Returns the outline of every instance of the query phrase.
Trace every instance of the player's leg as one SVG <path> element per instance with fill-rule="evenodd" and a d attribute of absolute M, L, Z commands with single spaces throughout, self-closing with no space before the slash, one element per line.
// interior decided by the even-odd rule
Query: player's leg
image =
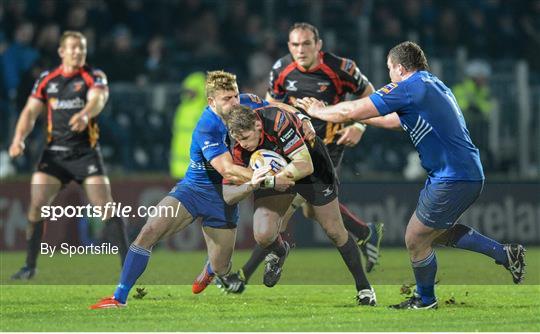
<path fill-rule="evenodd" d="M 62 182 L 58 178 L 39 171 L 32 174 L 31 185 L 30 203 L 28 213 L 28 223 L 26 231 L 26 240 L 27 244 L 26 255 L 26 264 L 10 278 L 15 279 L 30 279 L 35 275 L 35 271 L 37 260 L 44 231 L 44 221 L 41 215 L 41 208 L 52 203 L 60 190 L 62 186 Z"/>
<path fill-rule="evenodd" d="M 173 207 L 173 212 L 178 213 L 175 217 L 164 216 L 149 218 L 137 237 L 129 248 L 120 277 L 120 280 L 114 293 L 113 297 L 105 298 L 90 307 L 92 309 L 116 307 L 125 306 L 129 292 L 146 268 L 151 254 L 152 247 L 159 241 L 168 236 L 183 229 L 193 222 L 194 218 L 181 202 L 174 197 L 168 196 L 161 200 L 157 207 L 157 212 L 170 212 L 169 208 Z"/>
<path fill-rule="evenodd" d="M 252 251 L 249 259 L 237 273 L 240 278 L 247 284 L 250 278 L 269 253 L 269 251 L 261 246 L 257 243 Z M 294 198 L 289 207 L 281 219 L 280 228 L 279 233 L 282 234 L 283 239 L 283 234 L 286 230 L 289 222 L 291 218 L 298 208 L 302 206 L 305 200 L 301 195 L 297 194 Z"/>
<path fill-rule="evenodd" d="M 295 195 L 293 194 L 281 194 L 274 192 L 272 196 L 256 196 L 254 203 L 253 228 L 254 237 L 258 245 L 267 252 L 263 283 L 268 287 L 272 287 L 279 281 L 284 263 L 290 249 L 289 243 L 283 241 L 279 233 L 280 229 L 281 219 L 290 205 Z"/>
<path fill-rule="evenodd" d="M 380 252 L 380 245 L 383 235 L 383 223 L 367 223 L 357 216 L 342 203 L 340 203 L 339 207 L 345 228 L 356 237 L 360 249 L 366 258 L 366 271 L 371 272 L 375 265 L 379 262 Z M 341 163 L 344 153 L 344 147 L 332 143 L 326 146 L 331 160 L 336 170 L 336 175 L 339 174 Z"/>
<path fill-rule="evenodd" d="M 357 297 L 359 305 L 369 305 L 374 306 L 376 303 L 376 296 L 366 276 L 362 267 L 358 246 L 352 237 L 347 231 L 344 226 L 339 209 L 339 203 L 336 197 L 331 202 L 317 206 L 313 205 L 314 218 L 321 226 L 327 235 L 334 244 L 338 250 L 355 281 L 355 285 L 358 293 Z"/>
<path fill-rule="evenodd" d="M 232 266 L 231 260 L 234 248 L 236 237 L 236 227 L 232 228 L 228 227 L 217 228 L 208 226 L 203 226 L 203 234 L 206 242 L 208 254 L 208 266 L 217 278 L 219 286 L 223 288 L 228 292 L 239 293 L 243 292 L 245 285 L 245 283 L 237 278 L 238 277 L 231 278 L 229 274 Z M 210 280 L 205 284 L 208 285 L 211 281 L 212 276 L 209 275 Z M 204 290 L 205 285 L 200 291 Z"/>
<path fill-rule="evenodd" d="M 437 261 L 432 245 L 433 241 L 446 231 L 442 229 L 437 229 L 427 226 L 418 219 L 416 210 L 410 219 L 406 229 L 405 240 L 416 282 L 416 294 L 410 299 L 402 303 L 392 306 L 393 308 L 404 309 L 422 309 L 437 308 L 437 301 L 434 290 L 437 267 Z"/>
<path fill-rule="evenodd" d="M 109 203 L 113 203 L 109 178 L 104 175 L 96 175 L 85 178 L 83 183 L 85 191 L 91 205 L 103 208 Z M 125 259 L 128 249 L 129 244 L 122 217 L 114 217 L 110 215 L 110 211 L 107 211 L 108 216 L 102 217 L 103 223 L 105 224 L 103 233 L 107 240 L 118 247 L 122 265 Z"/>
<path fill-rule="evenodd" d="M 408 224 L 406 232 L 405 239 L 416 281 L 417 293 L 411 299 L 392 307 L 402 309 L 416 309 L 437 308 L 437 302 L 434 291 L 435 277 L 437 270 L 437 262 L 432 246 L 436 239 L 447 232 L 478 197 L 482 189 L 483 182 L 433 182 L 429 178 L 420 194 L 417 207 Z"/>

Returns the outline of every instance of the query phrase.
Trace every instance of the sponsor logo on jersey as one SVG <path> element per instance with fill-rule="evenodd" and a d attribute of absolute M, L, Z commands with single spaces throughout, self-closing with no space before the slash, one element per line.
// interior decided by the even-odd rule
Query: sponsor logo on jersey
<path fill-rule="evenodd" d="M 53 93 L 58 93 L 58 83 L 56 83 L 50 82 L 48 86 L 46 91 L 48 94 Z"/>
<path fill-rule="evenodd" d="M 281 135 L 280 139 L 282 142 L 286 142 L 295 132 L 293 128 L 290 128 L 292 129 L 288 129 L 290 130 L 282 136 Z"/>
<path fill-rule="evenodd" d="M 330 84 L 330 82 L 326 81 L 322 81 L 324 82 L 319 82 L 316 84 L 320 87 L 319 88 L 317 92 L 321 93 L 327 90 Z"/>
<path fill-rule="evenodd" d="M 49 98 L 48 103 L 49 101 L 49 104 L 53 110 L 62 109 L 80 109 L 84 108 L 85 105 L 85 101 L 79 97 L 77 97 L 77 98 L 65 100 L 61 100 L 56 98 Z"/>
<path fill-rule="evenodd" d="M 326 197 L 330 196 L 333 192 L 333 186 L 330 186 L 322 190 L 324 196 Z"/>
<path fill-rule="evenodd" d="M 352 75 L 352 74 L 356 68 L 356 64 L 352 60 L 348 59 L 344 59 L 342 62 L 340 67 L 343 71 L 348 73 Z"/>
<path fill-rule="evenodd" d="M 285 89 L 289 91 L 296 91 L 299 89 L 295 86 L 298 81 L 290 80 L 285 80 L 287 81 L 287 85 Z"/>
<path fill-rule="evenodd" d="M 274 127 L 274 131 L 281 131 L 279 130 L 283 127 L 286 120 L 286 117 L 283 112 L 278 112 L 280 113 L 276 116 L 279 118 L 275 123 Z"/>
<path fill-rule="evenodd" d="M 397 87 L 398 87 L 398 84 L 396 83 L 390 83 L 386 85 L 378 90 L 376 93 L 381 96 L 384 95 L 388 94 Z"/>
<path fill-rule="evenodd" d="M 108 84 L 106 76 L 104 72 L 100 70 L 94 70 L 93 73 L 95 77 L 95 84 L 98 85 L 106 85 Z"/>
<path fill-rule="evenodd" d="M 285 146 L 283 150 L 286 152 L 290 149 L 296 144 L 297 144 L 300 139 L 301 138 L 297 135 L 295 135 Z"/>
<path fill-rule="evenodd" d="M 84 82 L 82 81 L 77 81 L 73 83 L 73 91 L 75 92 L 79 92 L 82 88 L 84 84 Z"/>
<path fill-rule="evenodd" d="M 93 164 L 89 165 L 88 164 L 87 170 L 87 174 L 92 174 L 97 172 L 98 171 L 97 167 Z"/>
<path fill-rule="evenodd" d="M 210 143 L 209 141 L 205 141 L 204 144 L 205 145 L 201 148 L 203 151 L 208 148 L 217 146 L 220 144 L 218 143 Z"/>

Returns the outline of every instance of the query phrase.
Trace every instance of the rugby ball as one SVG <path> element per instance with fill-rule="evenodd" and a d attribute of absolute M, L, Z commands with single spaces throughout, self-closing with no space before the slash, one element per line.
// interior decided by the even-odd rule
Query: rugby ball
<path fill-rule="evenodd" d="M 250 167 L 254 170 L 266 166 L 271 166 L 271 169 L 268 175 L 274 175 L 280 171 L 284 167 L 288 164 L 286 160 L 279 154 L 273 151 L 265 149 L 260 149 L 254 152 L 253 152 L 250 158 L 250 164 L 249 162 Z"/>

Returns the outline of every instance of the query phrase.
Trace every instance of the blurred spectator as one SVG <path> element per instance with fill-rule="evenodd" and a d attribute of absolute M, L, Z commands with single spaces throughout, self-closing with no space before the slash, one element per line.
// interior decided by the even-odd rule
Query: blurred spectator
<path fill-rule="evenodd" d="M 71 30 L 82 31 L 87 25 L 87 10 L 84 6 L 80 5 L 76 5 L 71 7 L 66 16 L 66 20 L 65 25 L 66 30 Z"/>
<path fill-rule="evenodd" d="M 454 56 L 456 51 L 458 47 L 462 42 L 460 34 L 460 27 L 455 10 L 451 8 L 445 8 L 441 13 L 437 28 L 437 37 L 436 35 L 438 46 L 433 50 L 438 56 L 445 57 L 449 57 Z"/>
<path fill-rule="evenodd" d="M 165 41 L 163 36 L 159 35 L 154 37 L 147 43 L 147 57 L 145 61 L 145 67 L 148 78 L 151 82 L 161 82 L 168 79 L 168 73 L 167 73 L 170 69 L 166 67 L 165 60 L 165 47 L 164 45 Z"/>
<path fill-rule="evenodd" d="M 97 61 L 98 67 L 108 74 L 109 80 L 112 82 L 124 81 L 131 82 L 135 82 L 136 78 L 139 77 L 144 70 L 144 63 L 139 54 L 134 48 L 132 41 L 132 36 L 127 26 L 121 25 L 115 28 L 112 35 L 113 36 L 111 48 L 106 50 L 102 50 Z"/>
<path fill-rule="evenodd" d="M 490 66 L 485 61 L 475 60 L 469 63 L 466 68 L 465 73 L 467 77 L 464 81 L 453 87 L 452 91 L 467 121 L 483 120 L 487 120 L 493 107 L 491 96 L 488 84 L 488 80 L 491 74 Z"/>
<path fill-rule="evenodd" d="M 540 50 L 540 0 L 534 0 L 528 2 L 520 21 L 521 25 L 526 37 L 526 42 L 527 46 L 526 51 L 526 56 L 533 70 L 540 71 L 540 59 L 537 51 Z"/>
<path fill-rule="evenodd" d="M 37 50 L 31 45 L 34 35 L 34 27 L 32 23 L 28 22 L 22 22 L 17 28 L 15 32 L 14 40 L 4 53 L 2 57 L 4 77 L 4 84 L 10 98 L 15 98 L 17 88 L 19 84 L 21 75 L 30 68 L 32 64 L 36 61 L 39 55 Z"/>
<path fill-rule="evenodd" d="M 492 159 L 492 155 L 489 149 L 488 132 L 490 119 L 490 115 L 493 110 L 494 103 L 492 99 L 488 83 L 489 78 L 491 74 L 491 68 L 485 61 L 475 60 L 468 64 L 465 71 L 466 79 L 462 82 L 453 87 L 452 91 L 464 115 L 471 138 L 480 151 L 482 159 L 486 166 L 486 168 L 490 168 Z"/>
<path fill-rule="evenodd" d="M 180 99 L 181 101 L 176 110 L 173 123 L 170 158 L 170 174 L 175 179 L 182 179 L 185 175 L 185 173 L 190 162 L 190 149 L 192 133 L 207 103 L 205 91 L 205 74 L 202 72 L 194 72 L 186 77 L 181 86 Z"/>
<path fill-rule="evenodd" d="M 51 68 L 58 64 L 58 48 L 60 36 L 60 28 L 57 24 L 53 23 L 48 23 L 40 29 L 35 44 L 39 51 L 40 56 L 39 59 L 41 63 L 46 68 Z"/>

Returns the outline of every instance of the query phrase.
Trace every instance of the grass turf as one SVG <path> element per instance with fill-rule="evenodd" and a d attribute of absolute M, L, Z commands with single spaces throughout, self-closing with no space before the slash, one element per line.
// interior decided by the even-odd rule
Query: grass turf
<path fill-rule="evenodd" d="M 261 286 L 261 268 L 257 273 L 243 295 L 224 295 L 213 285 L 200 295 L 192 295 L 189 285 L 201 268 L 205 258 L 204 252 L 154 252 L 149 267 L 136 286 L 146 286 L 149 294 L 142 300 L 130 298 L 128 308 L 92 311 L 87 307 L 102 297 L 112 294 L 119 272 L 118 259 L 113 256 L 55 256 L 51 258 L 41 257 L 39 263 L 40 271 L 34 281 L 15 284 L 7 278 L 20 266 L 24 258 L 22 253 L 0 253 L 0 330 L 5 331 L 540 331 L 540 249 L 528 249 L 527 285 L 512 285 L 509 273 L 486 257 L 468 252 L 446 249 L 438 251 L 439 275 L 440 282 L 437 288 L 440 309 L 436 311 L 402 311 L 390 310 L 385 306 L 403 301 L 400 291 L 401 284 L 413 282 L 406 252 L 400 249 L 384 249 L 381 264 L 369 277 L 376 290 L 379 306 L 374 308 L 355 306 L 353 282 L 335 250 L 325 249 L 295 249 L 287 261 L 282 280 L 279 285 L 271 289 Z M 246 252 L 237 252 L 234 259 L 236 269 L 250 255 Z"/>

